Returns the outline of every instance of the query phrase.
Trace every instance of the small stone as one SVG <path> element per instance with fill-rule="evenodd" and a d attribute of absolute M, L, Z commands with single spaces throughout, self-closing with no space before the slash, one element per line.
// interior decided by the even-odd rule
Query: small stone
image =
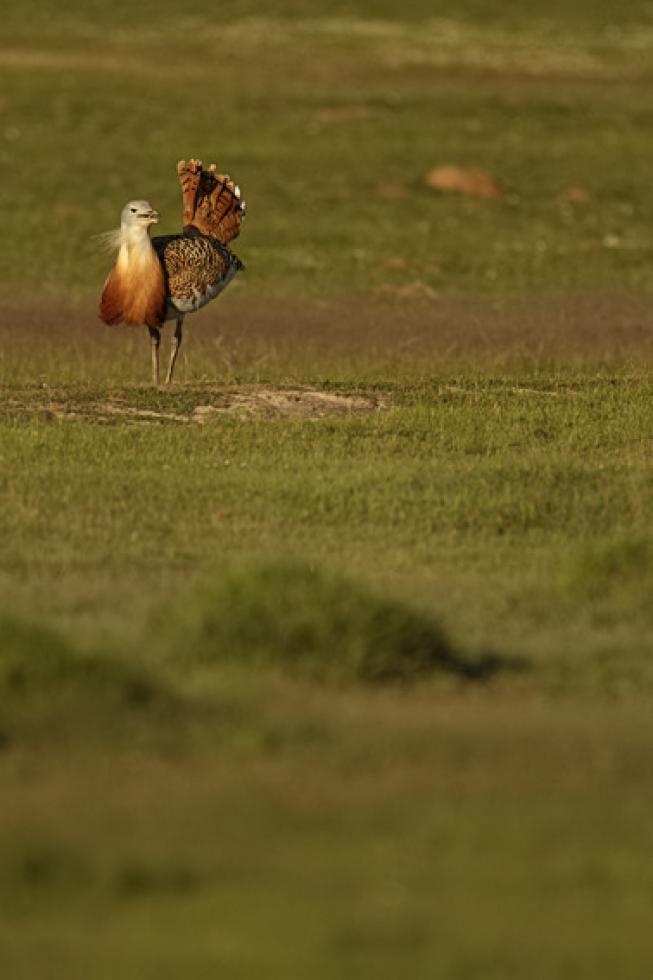
<path fill-rule="evenodd" d="M 588 203 L 591 194 L 584 188 L 579 186 L 572 186 L 565 189 L 560 195 L 560 200 L 571 203 L 578 204 Z"/>
<path fill-rule="evenodd" d="M 408 266 L 407 260 L 400 256 L 391 256 L 386 259 L 385 264 L 386 268 L 390 270 L 397 270 L 395 271 L 405 270 Z"/>
<path fill-rule="evenodd" d="M 390 181 L 384 181 L 378 185 L 377 192 L 380 196 L 388 200 L 400 200 L 405 198 L 407 194 L 405 187 L 398 183 Z"/>
<path fill-rule="evenodd" d="M 483 199 L 495 199 L 502 196 L 502 192 L 494 176 L 487 171 L 472 169 L 465 169 L 455 165 L 443 165 L 434 168 L 425 175 L 425 182 L 428 187 L 438 191 L 458 193 L 465 195 Z"/>

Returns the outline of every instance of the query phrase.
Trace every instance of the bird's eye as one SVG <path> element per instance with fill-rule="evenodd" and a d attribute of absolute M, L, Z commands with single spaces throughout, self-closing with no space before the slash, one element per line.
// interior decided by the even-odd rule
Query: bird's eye
<path fill-rule="evenodd" d="M 137 208 L 132 208 L 130 209 L 131 213 L 136 213 Z"/>

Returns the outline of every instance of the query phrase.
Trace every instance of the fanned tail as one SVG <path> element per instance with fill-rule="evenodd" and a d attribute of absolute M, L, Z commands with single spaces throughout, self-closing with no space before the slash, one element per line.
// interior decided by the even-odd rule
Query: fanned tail
<path fill-rule="evenodd" d="M 240 189 L 228 175 L 217 174 L 214 163 L 205 171 L 201 160 L 193 159 L 187 162 L 182 160 L 177 166 L 183 197 L 183 219 L 184 227 L 191 226 L 204 234 L 215 238 L 223 244 L 227 244 L 238 236 L 242 222 L 245 216 L 246 206 L 241 197 Z"/>

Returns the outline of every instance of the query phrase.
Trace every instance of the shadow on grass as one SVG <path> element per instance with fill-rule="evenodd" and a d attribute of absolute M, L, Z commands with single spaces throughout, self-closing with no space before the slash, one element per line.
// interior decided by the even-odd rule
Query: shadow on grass
<path fill-rule="evenodd" d="M 210 666 L 228 663 L 276 668 L 308 679 L 341 683 L 367 683 L 410 682 L 442 672 L 465 681 L 484 682 L 503 672 L 525 669 L 525 662 L 491 653 L 468 655 L 458 650 L 439 622 L 395 599 L 376 595 L 349 580 L 289 561 L 248 564 L 218 577 L 188 604 L 173 638 L 173 657 L 176 662 Z"/>

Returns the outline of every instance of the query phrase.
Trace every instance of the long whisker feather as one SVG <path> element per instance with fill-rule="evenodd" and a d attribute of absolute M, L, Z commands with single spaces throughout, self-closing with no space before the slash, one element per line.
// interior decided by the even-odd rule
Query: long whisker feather
<path fill-rule="evenodd" d="M 92 235 L 91 239 L 98 248 L 104 252 L 111 253 L 119 249 L 122 243 L 122 233 L 120 228 Z"/>

